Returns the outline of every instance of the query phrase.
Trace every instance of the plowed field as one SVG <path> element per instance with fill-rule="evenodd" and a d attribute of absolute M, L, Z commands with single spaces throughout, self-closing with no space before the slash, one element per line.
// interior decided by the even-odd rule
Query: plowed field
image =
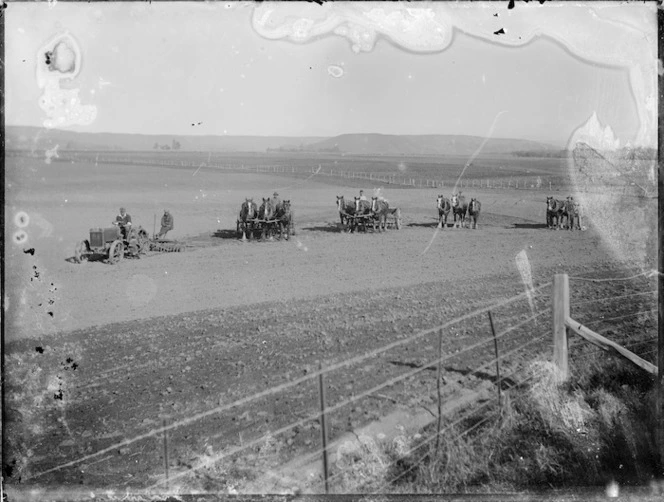
<path fill-rule="evenodd" d="M 21 210 L 30 216 L 26 240 L 17 243 L 8 229 L 6 244 L 6 346 L 7 438 L 4 472 L 16 487 L 139 489 L 155 486 L 165 490 L 164 441 L 159 428 L 167 424 L 170 485 L 187 490 L 221 491 L 242 486 L 286 462 L 320 448 L 320 421 L 308 418 L 318 412 L 318 367 L 341 366 L 325 376 L 328 408 L 350 401 L 327 417 L 328 436 L 333 439 L 400 408 L 435 411 L 436 372 L 425 369 L 438 351 L 438 330 L 410 339 L 416 334 L 464 316 L 468 318 L 443 328 L 445 399 L 452 400 L 461 387 L 495 395 L 494 365 L 480 367 L 495 356 L 487 314 L 469 315 L 527 290 L 514 258 L 525 249 L 535 290 L 531 305 L 525 298 L 492 309 L 497 332 L 518 326 L 500 337 L 504 381 L 517 385 L 524 367 L 538 352 L 551 353 L 549 283 L 559 271 L 575 276 L 606 277 L 630 273 L 606 250 L 592 224 L 586 232 L 550 231 L 544 227 L 545 192 L 531 191 L 473 191 L 484 205 L 478 229 L 437 229 L 436 191 L 384 188 L 383 195 L 403 212 L 402 230 L 345 234 L 337 227 L 336 195 L 354 196 L 358 189 L 276 176 L 113 166 L 42 164 L 16 158 L 8 173 L 7 222 Z M 102 261 L 71 263 L 75 243 L 87 237 L 88 228 L 108 226 L 122 204 L 137 223 L 152 231 L 153 218 L 168 207 L 176 219 L 172 237 L 188 244 L 186 252 L 148 255 L 110 266 Z M 268 197 L 275 189 L 292 202 L 297 232 L 289 241 L 240 242 L 235 234 L 235 218 L 244 197 Z M 580 283 L 572 289 L 573 315 L 612 315 L 618 308 L 631 312 L 654 308 L 653 284 L 642 278 L 622 283 Z M 614 303 L 589 304 L 575 312 L 574 302 L 608 298 L 616 294 L 633 295 Z M 414 375 L 361 397 L 364 393 L 409 372 Z M 206 468 L 191 470 L 204 459 L 217 459 Z"/>

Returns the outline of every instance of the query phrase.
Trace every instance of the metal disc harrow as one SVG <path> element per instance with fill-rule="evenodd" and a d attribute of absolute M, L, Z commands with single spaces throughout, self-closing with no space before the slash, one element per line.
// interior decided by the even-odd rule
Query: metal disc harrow
<path fill-rule="evenodd" d="M 182 252 L 186 250 L 186 245 L 182 243 L 173 241 L 150 241 L 150 251 L 163 252 Z"/>

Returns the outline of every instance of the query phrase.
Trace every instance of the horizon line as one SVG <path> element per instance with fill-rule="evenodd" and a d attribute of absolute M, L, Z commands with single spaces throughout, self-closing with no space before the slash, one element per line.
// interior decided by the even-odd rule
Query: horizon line
<path fill-rule="evenodd" d="M 78 131 L 69 129 L 53 128 L 47 128 L 42 126 L 19 124 L 9 124 L 5 123 L 5 128 L 13 127 L 17 128 L 21 127 L 26 128 L 43 129 L 47 131 L 57 131 L 66 133 L 81 134 L 107 134 L 137 136 L 169 136 L 193 138 L 200 137 L 231 138 L 245 137 L 266 138 L 317 138 L 330 139 L 341 136 L 361 135 L 386 136 L 448 136 L 467 137 L 494 140 L 514 140 L 544 143 L 548 143 L 554 146 L 561 146 L 560 142 L 550 139 L 535 139 L 515 137 L 489 137 L 480 135 L 472 134 L 440 133 L 392 133 L 370 132 L 359 132 L 343 133 L 327 135 L 294 135 L 272 134 L 228 134 L 210 133 L 206 134 L 166 133 L 156 132 L 150 133 L 128 132 L 106 131 Z"/>

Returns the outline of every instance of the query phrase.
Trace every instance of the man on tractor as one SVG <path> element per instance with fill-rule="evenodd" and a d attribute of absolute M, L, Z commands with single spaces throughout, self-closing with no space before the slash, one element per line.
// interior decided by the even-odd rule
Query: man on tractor
<path fill-rule="evenodd" d="M 119 227 L 121 231 L 123 239 L 127 240 L 129 230 L 131 229 L 132 224 L 131 217 L 126 211 L 124 207 L 120 207 L 120 214 L 116 216 L 116 218 L 113 224 Z"/>

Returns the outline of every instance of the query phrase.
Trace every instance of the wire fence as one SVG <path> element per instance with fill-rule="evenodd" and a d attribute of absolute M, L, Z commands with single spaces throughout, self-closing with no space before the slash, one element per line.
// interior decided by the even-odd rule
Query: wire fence
<path fill-rule="evenodd" d="M 160 476 L 146 491 L 160 491 L 176 482 L 265 443 L 270 439 L 287 433 L 306 424 L 317 423 L 326 437 L 325 418 L 367 398 L 378 396 L 385 397 L 385 393 L 407 383 L 423 390 L 425 380 L 434 387 L 440 383 L 441 364 L 448 363 L 447 372 L 476 376 L 476 380 L 487 381 L 497 393 L 496 398 L 470 407 L 461 413 L 455 413 L 443 428 L 440 424 L 442 413 L 431 413 L 431 424 L 438 418 L 439 426 L 400 457 L 413 454 L 459 424 L 464 423 L 471 417 L 478 416 L 477 422 L 447 439 L 452 442 L 472 432 L 475 428 L 500 416 L 501 406 L 499 390 L 525 386 L 534 376 L 527 371 L 528 363 L 539 353 L 550 359 L 551 330 L 543 327 L 542 320 L 551 321 L 551 308 L 546 306 L 550 298 L 547 292 L 553 283 L 545 283 L 534 288 L 534 310 L 528 299 L 532 292 L 525 292 L 506 298 L 498 299 L 432 328 L 422 330 L 355 356 L 331 363 L 305 375 L 180 420 L 176 420 L 94 452 L 31 475 L 35 478 L 84 463 L 147 439 L 164 438 L 164 476 Z M 355 380 L 361 381 L 367 363 L 382 357 L 381 364 L 392 369 L 377 383 L 360 389 L 351 396 L 342 395 L 337 402 L 318 407 L 312 398 L 310 409 L 302 416 L 281 424 L 264 434 L 247 432 L 247 438 L 212 455 L 202 455 L 187 470 L 169 473 L 167 433 L 180 429 L 184 429 L 206 418 L 285 393 L 328 376 L 353 374 Z M 319 481 L 334 490 L 344 477 L 344 470 L 334 463 L 320 475 Z M 625 312 L 596 322 L 611 322 L 651 316 L 657 309 L 636 309 L 626 305 Z M 317 458 L 340 446 L 343 437 L 337 432 L 330 442 L 307 452 L 309 458 Z M 628 342 L 632 347 L 641 349 L 643 355 L 649 354 L 654 338 L 648 333 Z M 472 344 L 462 341 L 455 343 L 452 330 L 459 331 L 464 328 L 474 333 Z M 421 357 L 418 363 L 404 361 L 402 348 L 410 346 Z M 491 313 L 497 322 L 508 325 L 496 333 L 490 328 L 485 313 Z M 379 491 L 391 486 L 408 473 L 403 471 L 390 479 L 384 480 Z M 425 342 L 432 339 L 439 341 L 437 354 L 432 354 Z M 653 291 L 627 293 L 622 298 L 652 295 Z M 428 451 L 413 462 L 413 469 L 432 454 Z M 502 377 L 499 368 L 507 363 L 510 371 Z M 592 301 L 609 301 L 617 297 L 608 295 Z M 399 402 L 398 393 L 386 396 L 395 403 Z M 425 372 L 437 369 L 430 377 L 425 377 Z M 442 397 L 439 391 L 437 398 L 439 411 Z M 390 364 L 387 355 L 401 364 Z M 465 380 L 470 390 L 476 385 Z M 601 279 L 606 288 L 610 281 Z M 579 279 L 580 284 L 595 284 L 589 281 L 585 283 Z"/>
<path fill-rule="evenodd" d="M 557 175 L 540 175 L 486 176 L 467 176 L 461 179 L 451 178 L 445 179 L 393 171 L 363 171 L 355 169 L 340 169 L 335 162 L 324 161 L 317 164 L 305 165 L 286 162 L 279 164 L 265 164 L 255 163 L 254 156 L 247 157 L 245 162 L 228 162 L 227 158 L 190 152 L 173 152 L 169 154 L 140 152 L 130 153 L 64 151 L 53 154 L 49 161 L 62 162 L 83 162 L 99 164 L 117 164 L 137 166 L 155 166 L 194 169 L 206 168 L 231 172 L 248 172 L 268 174 L 301 175 L 315 175 L 369 183 L 376 185 L 384 185 L 407 188 L 428 188 L 438 190 L 485 189 L 520 190 L 572 193 L 579 192 L 639 196 L 643 195 L 643 189 L 633 183 L 617 180 L 613 184 L 605 181 L 600 184 L 586 183 L 582 185 L 575 184 L 569 177 Z M 36 152 L 10 150 L 5 154 L 9 157 L 39 156 Z M 353 161 L 349 159 L 348 164 L 352 165 Z"/>

